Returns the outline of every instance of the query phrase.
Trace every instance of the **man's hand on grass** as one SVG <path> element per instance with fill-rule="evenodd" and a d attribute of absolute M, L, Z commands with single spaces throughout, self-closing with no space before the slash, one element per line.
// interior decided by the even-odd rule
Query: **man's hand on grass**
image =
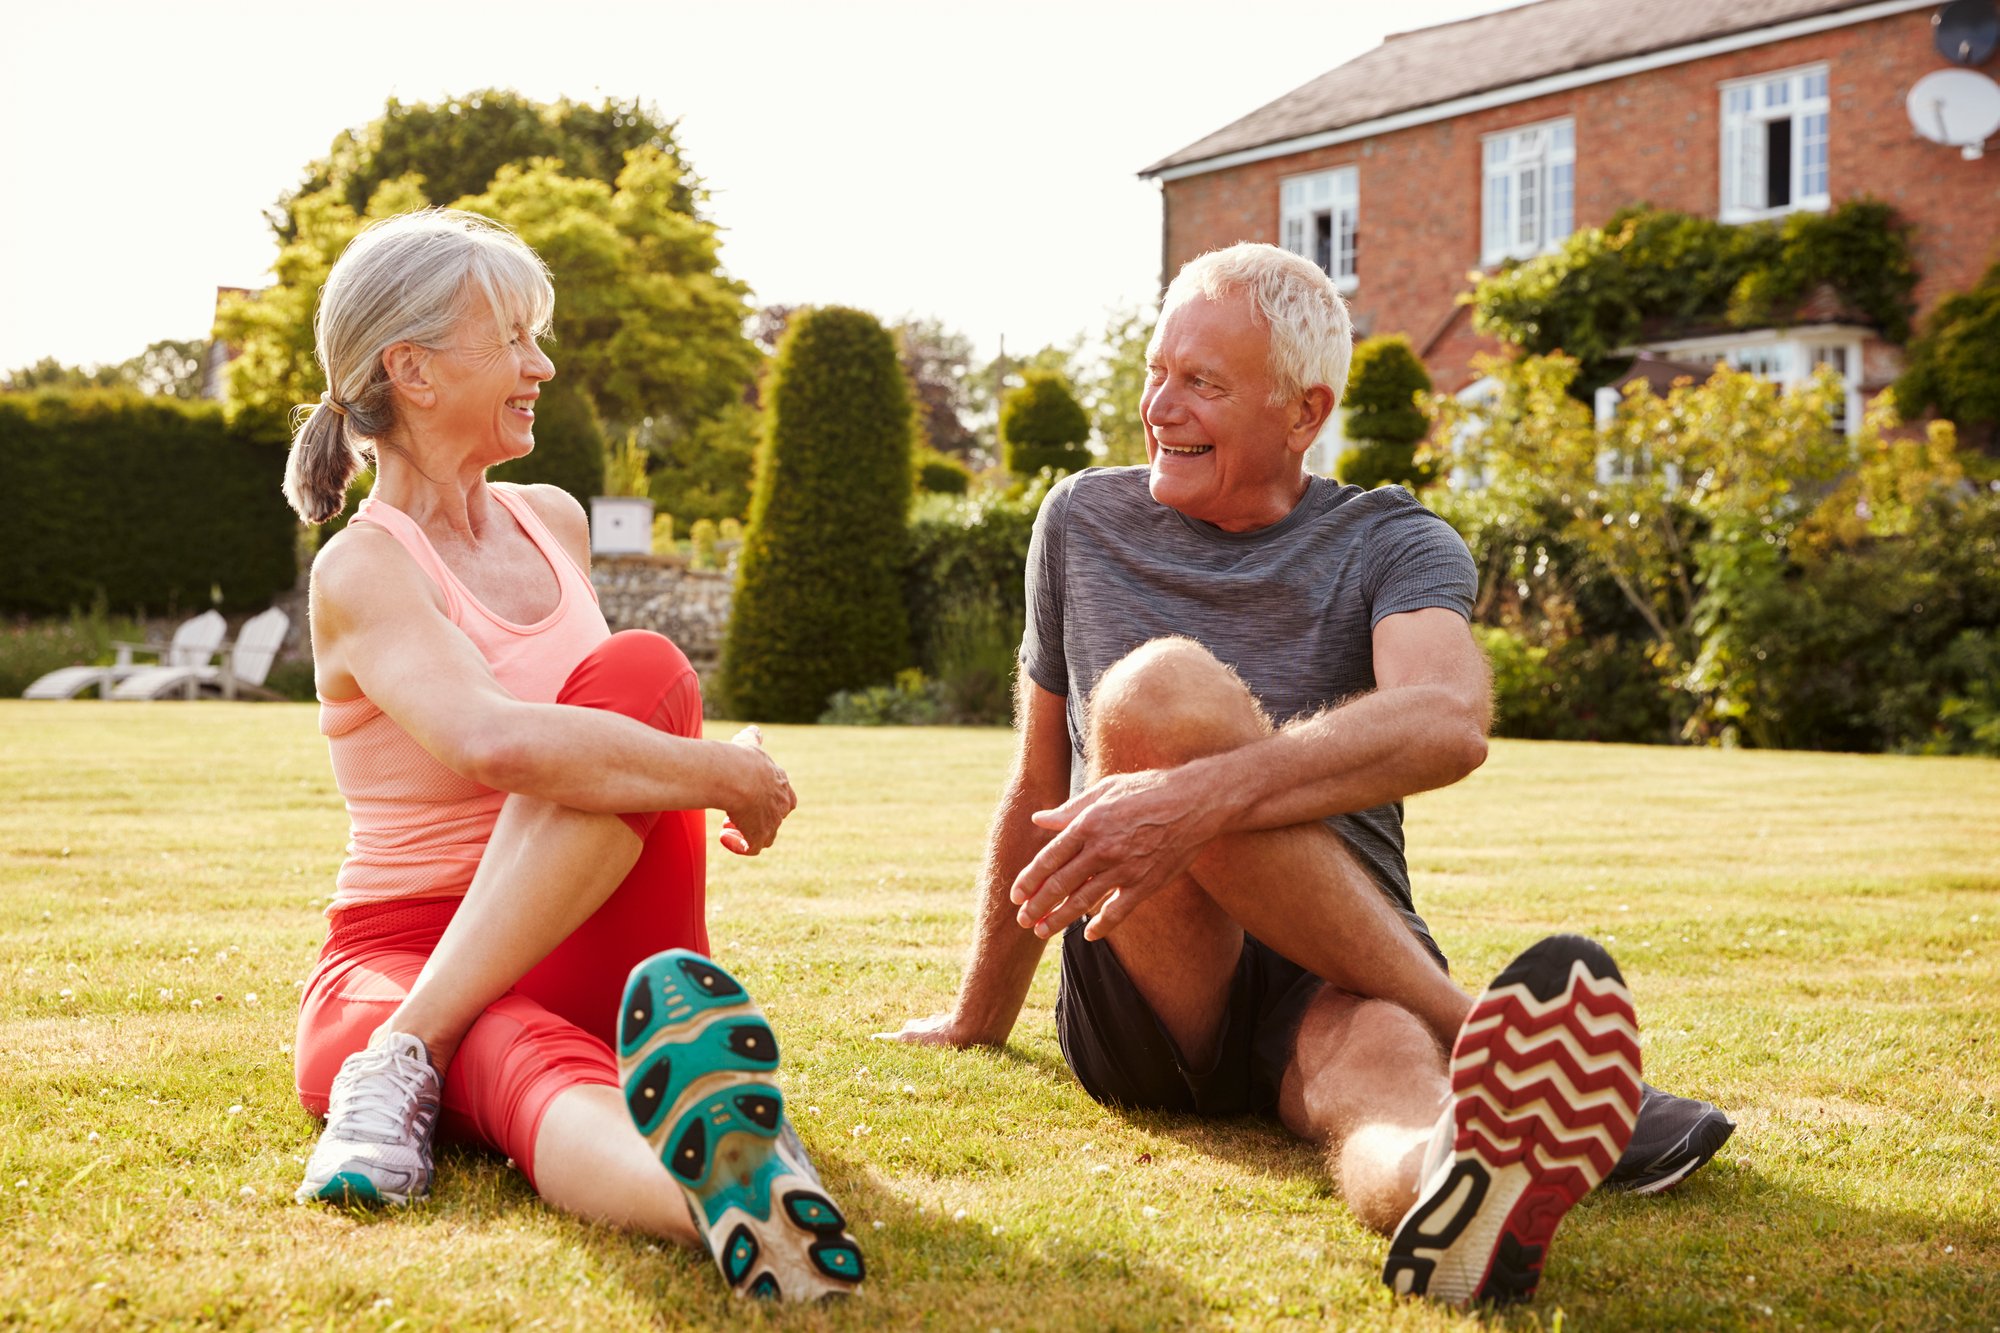
<path fill-rule="evenodd" d="M 1186 768 L 1144 770 L 1105 777 L 1054 809 L 1033 813 L 1034 824 L 1058 832 L 1021 872 L 1010 889 L 1019 924 L 1047 940 L 1087 913 L 1093 917 L 1085 932 L 1092 941 L 1106 937 L 1146 898 L 1187 871 L 1204 846 L 1222 831 L 1227 817 L 1223 802 L 1191 780 Z"/>
<path fill-rule="evenodd" d="M 908 1020 L 900 1030 L 873 1034 L 873 1040 L 963 1049 L 980 1043 L 961 1032 L 952 1013 L 942 1013 L 923 1018 Z"/>

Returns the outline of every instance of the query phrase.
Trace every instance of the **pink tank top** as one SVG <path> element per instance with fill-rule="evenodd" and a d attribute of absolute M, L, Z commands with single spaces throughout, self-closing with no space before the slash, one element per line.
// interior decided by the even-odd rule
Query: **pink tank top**
<path fill-rule="evenodd" d="M 365 696 L 333 701 L 320 697 L 320 730 L 328 739 L 334 777 L 350 814 L 351 834 L 330 910 L 401 898 L 461 895 L 471 882 L 506 794 L 460 776 L 431 756 L 407 732 Z M 363 501 L 351 522 L 373 524 L 393 536 L 442 591 L 450 621 L 471 640 L 508 693 L 527 702 L 552 702 L 577 664 L 610 635 L 587 574 L 561 546 L 525 500 L 502 484 L 489 490 L 534 542 L 556 575 L 559 593 L 555 610 L 534 625 L 513 624 L 488 610 L 449 570 L 414 519 L 373 497 Z"/>

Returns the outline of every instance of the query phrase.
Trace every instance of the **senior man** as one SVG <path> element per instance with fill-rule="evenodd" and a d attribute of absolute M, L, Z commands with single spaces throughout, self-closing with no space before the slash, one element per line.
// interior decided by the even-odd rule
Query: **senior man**
<path fill-rule="evenodd" d="M 1491 677 L 1468 627 L 1477 574 L 1461 538 L 1399 487 L 1366 492 L 1306 473 L 1303 458 L 1339 403 L 1352 348 L 1347 310 L 1329 278 L 1306 260 L 1269 245 L 1241 244 L 1190 261 L 1166 291 L 1142 401 L 1149 465 L 1084 471 L 1055 487 L 1039 514 L 1029 558 L 1016 759 L 992 827 L 972 957 L 952 1011 L 883 1036 L 964 1047 L 1007 1040 L 1047 939 L 1064 932 L 1057 1022 L 1064 1056 L 1090 1095 L 1106 1104 L 1217 1115 L 1275 1111 L 1291 1132 L 1326 1146 L 1334 1182 L 1362 1221 L 1393 1236 L 1383 1278 L 1395 1290 L 1453 1302 L 1525 1299 L 1562 1215 L 1595 1185 L 1651 1191 L 1676 1183 L 1717 1151 L 1734 1127 L 1716 1108 L 1642 1086 L 1630 998 L 1608 954 L 1580 936 L 1553 936 L 1526 950 L 1476 1002 L 1459 989 L 1412 901 L 1403 851 L 1401 800 L 1462 779 L 1485 759 Z"/>

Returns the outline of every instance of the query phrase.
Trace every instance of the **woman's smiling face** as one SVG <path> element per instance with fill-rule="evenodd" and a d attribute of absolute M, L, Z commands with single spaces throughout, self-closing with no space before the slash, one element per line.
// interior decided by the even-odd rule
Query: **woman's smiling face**
<path fill-rule="evenodd" d="M 507 324 L 483 298 L 475 298 L 456 326 L 449 344 L 432 352 L 431 367 L 438 400 L 432 426 L 486 466 L 523 456 L 533 449 L 534 408 L 541 384 L 554 377 L 554 367 L 526 323 Z"/>

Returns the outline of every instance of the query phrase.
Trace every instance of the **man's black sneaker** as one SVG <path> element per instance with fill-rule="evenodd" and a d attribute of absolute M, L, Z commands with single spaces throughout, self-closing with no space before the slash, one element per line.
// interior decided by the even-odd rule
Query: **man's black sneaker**
<path fill-rule="evenodd" d="M 1652 1194 L 1672 1188 L 1713 1157 L 1730 1138 L 1736 1125 L 1725 1114 L 1709 1102 L 1675 1096 L 1645 1083 L 1636 1127 L 1630 1142 L 1614 1168 L 1598 1187 L 1604 1191 Z"/>

